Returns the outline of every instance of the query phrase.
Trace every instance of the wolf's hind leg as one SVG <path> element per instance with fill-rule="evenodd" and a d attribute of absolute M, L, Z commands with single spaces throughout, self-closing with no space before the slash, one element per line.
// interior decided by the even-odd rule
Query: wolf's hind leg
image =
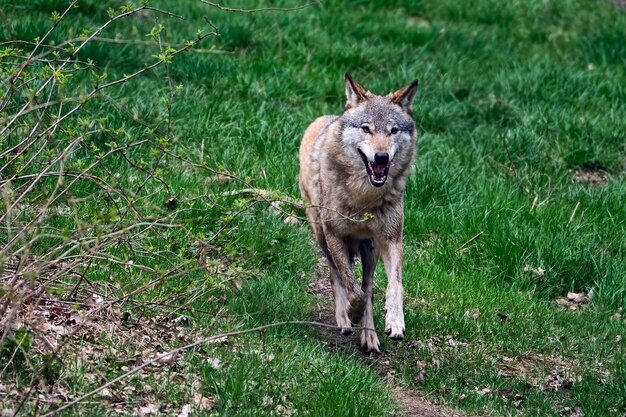
<path fill-rule="evenodd" d="M 362 288 L 365 296 L 365 305 L 364 314 L 362 320 L 361 343 L 361 348 L 367 352 L 372 352 L 381 353 L 380 344 L 375 329 L 373 311 L 373 295 L 374 273 L 379 255 L 377 249 L 372 240 L 365 240 L 360 243 L 359 248 L 362 262 L 363 274 Z"/>

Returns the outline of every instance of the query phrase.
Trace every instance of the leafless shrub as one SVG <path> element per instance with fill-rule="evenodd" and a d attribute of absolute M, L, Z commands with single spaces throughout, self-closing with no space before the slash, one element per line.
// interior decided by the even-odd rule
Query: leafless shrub
<path fill-rule="evenodd" d="M 62 362 L 62 351 L 74 336 L 99 319 L 112 315 L 111 307 L 122 301 L 135 302 L 134 297 L 162 282 L 208 266 L 197 260 L 204 256 L 211 239 L 200 241 L 188 230 L 189 208 L 175 196 L 171 187 L 161 173 L 166 159 L 182 165 L 189 164 L 173 150 L 172 112 L 175 90 L 169 71 L 170 62 L 178 55 L 193 48 L 207 37 L 219 35 L 217 28 L 207 21 L 207 30 L 179 46 L 162 42 L 163 25 L 157 23 L 149 35 L 155 52 L 153 62 L 112 80 L 90 60 L 82 58 L 85 47 L 99 39 L 115 21 L 131 18 L 141 12 L 174 19 L 181 18 L 165 10 L 150 7 L 147 2 L 138 7 L 124 6 L 118 10 L 110 10 L 108 19 L 99 26 L 76 37 L 53 45 L 48 41 L 77 5 L 73 0 L 63 12 L 52 14 L 53 25 L 35 42 L 11 41 L 0 45 L 0 193 L 0 382 L 12 382 L 13 386 L 0 384 L 7 393 L 15 396 L 15 414 L 28 402 L 35 387 L 45 385 L 46 370 L 56 361 Z M 131 134 L 125 125 L 114 125 L 106 119 L 95 117 L 92 109 L 112 100 L 109 92 L 147 72 L 156 70 L 166 73 L 164 100 L 167 116 L 157 127 L 143 122 L 118 103 L 111 104 L 128 118 L 128 124 L 142 132 Z M 193 248 L 184 256 L 177 256 L 167 249 L 157 250 L 151 246 L 158 239 L 167 239 L 173 229 Z M 142 277 L 134 288 L 116 288 L 113 276 L 135 274 Z M 223 174 L 203 165 L 195 164 L 191 169 L 204 169 L 214 175 Z M 132 180 L 119 176 L 119 170 L 132 173 Z M 34 345 L 40 354 L 35 360 L 29 351 Z M 180 311 L 185 306 L 173 305 L 169 310 Z M 206 195 L 204 199 L 209 207 L 213 203 Z M 226 271 L 223 280 L 230 280 Z"/>
<path fill-rule="evenodd" d="M 214 243 L 227 226 L 219 227 L 212 236 L 197 238 L 188 224 L 231 194 L 249 197 L 232 218 L 260 203 L 270 204 L 279 213 L 294 215 L 282 208 L 281 203 L 302 211 L 301 202 L 272 191 L 260 190 L 232 174 L 215 169 L 176 151 L 172 111 L 177 91 L 170 73 L 170 61 L 186 51 L 216 53 L 215 49 L 196 49 L 205 38 L 220 35 L 216 26 L 206 20 L 206 30 L 178 46 L 162 39 L 165 27 L 158 19 L 181 19 L 176 14 L 149 6 L 147 0 L 137 7 L 126 5 L 117 10 L 109 9 L 108 18 L 95 28 L 55 44 L 50 39 L 61 32 L 65 20 L 70 19 L 79 0 L 73 0 L 62 13 L 53 13 L 51 27 L 34 42 L 18 40 L 9 20 L 0 17 L 9 27 L 13 40 L 0 44 L 0 234 L 0 397 L 8 398 L 15 415 L 27 405 L 49 411 L 73 399 L 57 391 L 60 398 L 41 401 L 35 394 L 46 386 L 61 385 L 49 378 L 55 363 L 64 364 L 64 353 L 73 349 L 73 342 L 93 339 L 93 334 L 129 321 L 140 322 L 144 310 L 154 310 L 148 325 L 164 325 L 181 334 L 180 326 L 172 320 L 190 310 L 187 304 L 216 287 L 237 283 L 239 270 L 234 273 Z M 115 89 L 153 70 L 165 75 L 161 101 L 165 117 L 157 123 L 147 121 L 115 99 Z M 153 62 L 113 79 L 82 53 L 90 43 L 103 42 L 114 45 L 134 43 L 154 50 Z M 241 182 L 242 191 L 179 196 L 168 181 L 167 169 L 201 170 L 216 183 Z M 147 291 L 198 270 L 208 271 L 217 278 L 172 302 L 144 296 Z M 137 16 L 155 16 L 156 23 L 147 40 L 107 38 L 107 30 L 115 22 Z M 135 344 L 144 351 L 157 336 L 147 328 L 139 338 L 136 332 L 122 333 L 120 344 Z M 121 114 L 126 122 L 113 123 L 93 110 L 105 106 Z M 122 303 L 140 306 L 138 317 L 127 318 L 119 307 Z M 233 12 L 259 12 L 267 9 L 231 10 L 209 2 L 209 6 Z M 93 359 L 91 349 L 82 349 L 85 361 Z M 122 286 L 119 276 L 136 278 Z M 217 306 L 212 315 L 224 314 Z M 167 247 L 184 247 L 178 251 Z"/>

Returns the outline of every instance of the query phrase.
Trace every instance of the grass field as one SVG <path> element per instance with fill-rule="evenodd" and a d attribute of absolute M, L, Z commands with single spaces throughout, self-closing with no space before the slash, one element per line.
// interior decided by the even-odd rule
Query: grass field
<path fill-rule="evenodd" d="M 206 172 L 163 153 L 152 166 L 155 148 L 142 147 L 128 153 L 168 183 L 169 192 L 154 180 L 141 187 L 142 174 L 116 155 L 94 171 L 124 188 L 133 189 L 160 208 L 169 195 L 184 203 L 185 232 L 170 228 L 142 242 L 144 252 L 121 248 L 115 255 L 163 271 L 176 259 L 191 259 L 197 241 L 211 241 L 205 259 L 209 266 L 159 282 L 136 296 L 124 297 L 110 316 L 102 315 L 93 336 L 71 341 L 44 384 L 39 382 L 21 412 L 40 415 L 124 373 L 150 356 L 220 332 L 289 320 L 317 320 L 317 298 L 306 289 L 318 266 L 318 255 L 306 223 L 288 224 L 262 200 L 222 194 L 250 186 L 297 198 L 297 152 L 302 131 L 317 115 L 341 113 L 344 104 L 343 75 L 347 70 L 369 90 L 385 94 L 419 77 L 420 85 L 414 108 L 419 132 L 419 150 L 405 200 L 405 255 L 406 335 L 400 343 L 381 338 L 384 356 L 367 359 L 357 348 L 330 350 L 319 330 L 305 326 L 284 326 L 200 346 L 113 386 L 65 412 L 69 415 L 156 414 L 179 415 L 187 404 L 199 415 L 242 416 L 274 415 L 344 416 L 401 415 L 389 382 L 380 376 L 381 362 L 397 384 L 436 403 L 474 415 L 557 416 L 626 416 L 626 312 L 626 41 L 626 10 L 607 0 L 491 1 L 323 1 L 301 10 L 242 13 L 224 11 L 196 1 L 149 3 L 185 17 L 185 21 L 146 10 L 109 26 L 100 36 L 118 41 L 92 41 L 76 56 L 116 79 L 154 62 L 160 51 L 155 39 L 145 35 L 162 23 L 161 41 L 176 45 L 195 38 L 198 29 L 210 31 L 205 16 L 219 29 L 220 37 L 209 36 L 188 52 L 111 89 L 82 108 L 80 117 L 108 125 L 115 143 L 132 143 L 159 129 L 173 153 L 213 169 L 226 171 L 245 181 L 212 181 Z M 69 2 L 59 0 L 19 2 L 4 0 L 0 9 L 6 17 L 0 27 L 0 42 L 15 39 L 33 41 L 51 26 L 50 14 L 64 10 Z M 14 411 L 34 380 L 32 369 L 51 360 L 42 353 L 17 355 L 4 345 L 0 359 L 0 406 Z M 92 269 L 87 277 L 111 299 L 130 292 L 153 279 L 142 270 L 119 265 Z M 109 6 L 118 11 L 123 2 L 81 1 L 50 38 L 58 43 L 106 21 Z M 49 221 L 58 228 L 75 229 L 113 215 L 107 199 L 97 197 L 80 202 L 75 218 L 62 211 Z M 76 96 L 88 91 L 89 71 L 76 71 L 66 85 L 66 94 Z M 376 277 L 376 328 L 382 329 L 385 274 L 379 266 Z M 244 8 L 297 6 L 303 2 L 234 1 L 223 6 Z M 88 164 L 97 152 L 78 150 L 70 163 Z M 39 240 L 32 253 L 44 253 L 57 243 L 54 237 Z M 32 205 L 53 188 L 53 181 L 39 183 Z M 110 336 L 102 325 L 113 317 L 124 324 Z M 94 136 L 95 149 L 107 149 L 107 135 Z M 17 141 L 17 136 L 0 137 L 2 151 Z M 51 138 L 47 147 L 53 151 L 64 144 Z M 75 193 L 87 197 L 93 190 L 85 185 Z M 168 128 L 168 102 L 171 91 L 171 124 Z"/>

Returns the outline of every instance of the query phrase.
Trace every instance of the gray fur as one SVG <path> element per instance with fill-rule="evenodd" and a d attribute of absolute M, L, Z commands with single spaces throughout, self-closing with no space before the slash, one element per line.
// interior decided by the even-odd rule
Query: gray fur
<path fill-rule="evenodd" d="M 404 331 L 402 276 L 402 253 L 403 199 L 407 178 L 413 163 L 417 139 L 415 124 L 411 115 L 411 106 L 417 87 L 416 81 L 386 96 L 377 96 L 365 89 L 346 75 L 346 110 L 339 116 L 322 116 L 310 125 L 304 135 L 300 150 L 300 168 L 299 183 L 302 195 L 308 205 L 307 214 L 319 245 L 329 264 L 336 308 L 336 320 L 343 333 L 351 333 L 353 324 L 362 323 L 361 344 L 366 351 L 380 352 L 380 345 L 374 328 L 373 313 L 373 271 L 380 255 L 383 259 L 388 280 L 386 295 L 386 317 L 385 332 L 393 339 L 402 339 Z M 389 154 L 388 174 L 379 178 L 370 176 L 364 157 L 372 165 L 376 152 L 385 152 Z M 359 287 L 352 270 L 352 260 L 358 254 L 362 257 L 363 283 Z"/>

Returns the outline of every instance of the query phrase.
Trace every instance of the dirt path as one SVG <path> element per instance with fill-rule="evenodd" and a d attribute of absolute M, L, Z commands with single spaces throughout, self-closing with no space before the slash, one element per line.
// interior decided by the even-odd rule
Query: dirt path
<path fill-rule="evenodd" d="M 362 353 L 359 349 L 359 339 L 358 332 L 350 336 L 342 336 L 338 329 L 331 329 L 323 328 L 319 331 L 328 351 L 333 352 L 343 352 L 349 354 L 359 353 L 358 357 L 379 375 L 388 387 L 394 400 L 399 407 L 403 416 L 408 417 L 466 417 L 465 413 L 439 405 L 428 399 L 426 395 L 407 387 L 395 377 L 395 371 L 389 363 L 386 352 L 381 355 L 369 355 Z M 335 325 L 332 289 L 328 277 L 328 270 L 322 259 L 318 265 L 308 286 L 308 291 L 317 297 L 317 307 L 315 315 L 312 320 Z"/>

